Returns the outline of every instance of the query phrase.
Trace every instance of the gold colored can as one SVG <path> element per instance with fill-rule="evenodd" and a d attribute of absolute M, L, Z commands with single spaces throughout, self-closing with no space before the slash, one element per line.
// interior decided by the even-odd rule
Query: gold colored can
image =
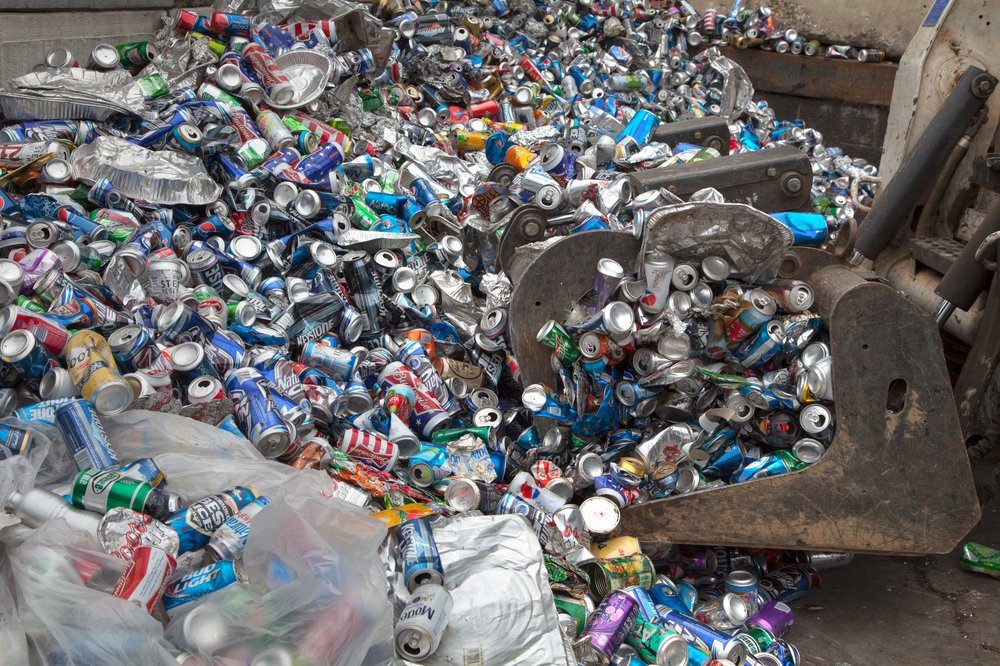
<path fill-rule="evenodd" d="M 433 365 L 440 375 L 442 379 L 447 379 L 455 377 L 462 379 L 470 389 L 481 387 L 483 382 L 483 370 L 479 366 L 446 357 L 440 356 L 433 361 Z"/>
<path fill-rule="evenodd" d="M 73 383 L 80 391 L 84 399 L 88 400 L 101 415 L 110 415 L 122 412 L 131 404 L 134 398 L 130 385 L 121 377 L 108 342 L 101 334 L 88 330 L 76 332 L 68 341 L 65 350 L 67 365 Z"/>
<path fill-rule="evenodd" d="M 651 476 L 654 481 L 659 481 L 667 477 L 676 472 L 677 468 L 676 463 L 665 461 L 657 465 L 654 469 Z"/>
<path fill-rule="evenodd" d="M 640 458 L 628 456 L 629 457 L 623 457 L 616 462 L 620 468 L 640 478 L 646 475 L 646 465 Z"/>

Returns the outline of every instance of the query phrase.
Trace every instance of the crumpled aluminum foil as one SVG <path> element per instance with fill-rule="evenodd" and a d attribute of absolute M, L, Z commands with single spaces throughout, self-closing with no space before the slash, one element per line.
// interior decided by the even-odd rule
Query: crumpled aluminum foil
<path fill-rule="evenodd" d="M 471 166 L 459 157 L 447 154 L 434 146 L 417 146 L 404 139 L 400 139 L 393 148 L 400 154 L 422 165 L 437 179 L 445 183 L 457 184 L 459 190 L 463 196 L 469 196 L 473 193 L 477 182 L 485 180 L 488 174 L 488 169 L 483 168 L 482 163 Z"/>
<path fill-rule="evenodd" d="M 207 65 L 217 62 L 218 58 L 210 49 L 208 39 L 191 40 L 178 36 L 172 28 L 166 26 L 163 32 L 158 34 L 156 43 L 158 52 L 149 64 L 140 72 L 140 76 L 159 74 L 163 76 L 172 89 L 197 88 L 204 77 L 204 69 Z"/>
<path fill-rule="evenodd" d="M 119 114 L 138 116 L 144 113 L 144 96 L 141 88 L 126 70 L 99 71 L 77 68 L 66 68 L 31 73 L 9 80 L 0 91 L 0 111 L 7 120 L 71 119 L 106 120 L 112 115 Z"/>
<path fill-rule="evenodd" d="M 145 200 L 160 204 L 204 205 L 218 200 L 222 188 L 207 173 L 201 160 L 196 157 L 171 151 L 151 151 L 116 137 L 100 136 L 92 142 L 74 150 L 69 159 L 81 181 L 91 184 L 102 178 L 108 178 L 126 197 Z"/>
<path fill-rule="evenodd" d="M 785 226 L 764 213 L 744 204 L 703 202 L 670 205 L 659 208 L 652 212 L 648 220 L 639 260 L 649 252 L 662 251 L 681 261 L 699 261 L 705 257 L 714 255 L 723 257 L 731 264 L 733 277 L 749 282 L 768 281 L 774 277 L 782 256 L 793 244 L 792 234 Z"/>
<path fill-rule="evenodd" d="M 754 89 L 749 77 L 741 66 L 732 60 L 722 55 L 717 47 L 713 47 L 707 51 L 710 67 L 721 75 L 723 80 L 720 115 L 730 122 L 753 105 Z"/>
<path fill-rule="evenodd" d="M 477 315 L 474 302 L 471 286 L 461 278 L 459 274 L 452 270 L 435 270 L 429 274 L 429 280 L 440 292 L 442 308 L 447 311 L 457 311 L 471 316 L 475 319 Z"/>
<path fill-rule="evenodd" d="M 513 288 L 509 279 L 505 275 L 494 273 L 486 273 L 481 277 L 480 289 L 486 293 L 487 301 L 487 309 L 498 307 L 508 307 L 512 298 Z"/>
<path fill-rule="evenodd" d="M 433 522 L 434 537 L 440 554 L 446 586 L 451 593 L 454 603 L 440 646 L 431 656 L 419 663 L 424 666 L 460 666 L 464 664 L 485 664 L 567 666 L 577 663 L 575 658 L 566 652 L 559 628 L 556 609 L 538 541 L 522 517 L 511 515 L 465 515 Z M 395 586 L 397 597 L 406 598 L 405 589 L 400 579 Z M 400 660 L 404 664 L 416 666 L 412 661 Z"/>

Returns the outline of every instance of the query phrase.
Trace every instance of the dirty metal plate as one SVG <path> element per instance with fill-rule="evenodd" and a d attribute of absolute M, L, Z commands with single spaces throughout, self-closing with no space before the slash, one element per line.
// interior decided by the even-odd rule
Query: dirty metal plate
<path fill-rule="evenodd" d="M 925 238 L 910 238 L 909 243 L 910 252 L 914 259 L 943 275 L 958 258 L 964 247 L 962 243 L 952 238 L 938 237 L 927 237 Z"/>
<path fill-rule="evenodd" d="M 543 251 L 526 267 L 515 285 L 509 312 L 513 349 L 520 363 L 522 379 L 525 385 L 538 382 L 554 385 L 556 379 L 550 364 L 551 350 L 535 341 L 540 326 L 550 319 L 560 320 L 565 317 L 571 304 L 591 288 L 598 260 L 606 257 L 616 260 L 629 272 L 633 270 L 641 242 L 629 233 L 608 231 L 593 231 L 568 236 Z"/>

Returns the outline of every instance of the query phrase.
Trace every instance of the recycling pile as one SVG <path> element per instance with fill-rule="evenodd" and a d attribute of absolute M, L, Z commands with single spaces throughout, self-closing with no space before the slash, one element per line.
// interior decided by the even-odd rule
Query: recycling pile
<path fill-rule="evenodd" d="M 847 555 L 645 544 L 620 531 L 621 512 L 630 505 L 801 470 L 821 459 L 834 436 L 833 358 L 808 283 L 776 277 L 781 256 L 794 244 L 832 244 L 871 192 L 874 167 L 846 157 L 801 123 L 776 120 L 739 67 L 713 47 L 689 54 L 699 34 L 759 38 L 764 12 L 708 20 L 687 5 L 642 8 L 603 2 L 543 5 L 500 1 L 416 9 L 395 1 L 362 8 L 347 2 L 229 4 L 208 16 L 176 11 L 155 41 L 99 46 L 80 62 L 64 49 L 0 89 L 2 192 L 0 460 L 0 639 L 16 662 L 32 653 L 47 663 L 325 664 L 334 663 L 798 664 L 800 655 L 786 639 L 794 602 L 820 580 L 816 571 L 850 561 Z M 660 123 L 721 114 L 730 124 L 732 153 L 795 145 L 812 159 L 814 213 L 770 216 L 707 190 L 684 202 L 663 189 L 632 196 L 629 173 L 720 156 L 714 147 L 651 141 Z M 546 211 L 549 241 L 588 231 L 619 231 L 642 240 L 636 257 L 599 259 L 562 315 L 527 333 L 509 327 L 513 283 L 498 261 L 498 242 L 512 217 L 526 205 Z M 514 348 L 518 337 L 551 350 L 553 379 L 524 381 Z"/>

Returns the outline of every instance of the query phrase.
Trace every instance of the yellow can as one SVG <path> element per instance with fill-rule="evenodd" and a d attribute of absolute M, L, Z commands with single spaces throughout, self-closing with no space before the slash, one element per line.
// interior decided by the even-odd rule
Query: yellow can
<path fill-rule="evenodd" d="M 605 542 L 597 544 L 592 544 L 590 550 L 598 559 L 612 559 L 616 558 L 627 557 L 641 553 L 641 549 L 637 538 L 630 536 L 618 536 L 610 539 Z"/>
<path fill-rule="evenodd" d="M 476 151 L 484 150 L 486 141 L 490 134 L 485 132 L 463 131 L 455 131 L 453 139 L 453 145 L 455 149 L 461 152 Z"/>
<path fill-rule="evenodd" d="M 64 352 L 70 377 L 85 399 L 92 404 L 98 413 L 109 415 L 122 412 L 131 404 L 134 398 L 131 387 L 121 376 L 107 340 L 101 334 L 88 330 L 84 330 L 76 333 L 69 338 Z"/>
<path fill-rule="evenodd" d="M 514 145 L 509 148 L 505 156 L 505 162 L 510 165 L 521 171 L 525 169 L 531 161 L 537 157 L 537 155 L 525 147 Z"/>

